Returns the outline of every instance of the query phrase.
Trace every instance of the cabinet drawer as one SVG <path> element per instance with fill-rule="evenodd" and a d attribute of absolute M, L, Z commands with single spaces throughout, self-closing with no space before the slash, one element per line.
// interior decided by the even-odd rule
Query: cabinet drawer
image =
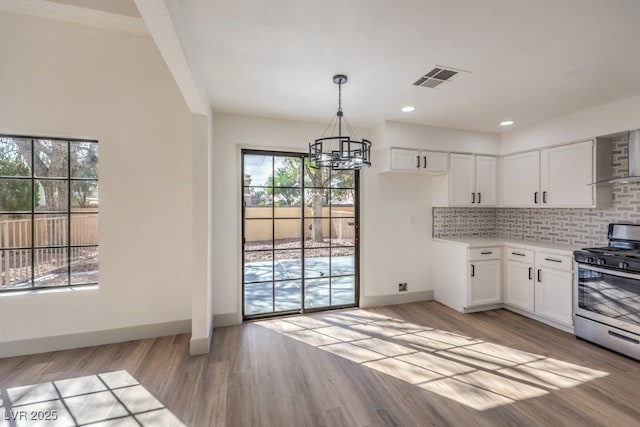
<path fill-rule="evenodd" d="M 534 264 L 534 251 L 525 249 L 506 247 L 506 255 L 507 259 L 525 263 Z"/>
<path fill-rule="evenodd" d="M 536 252 L 536 262 L 538 266 L 551 268 L 553 269 L 567 271 L 572 271 L 573 267 L 572 260 L 571 256 L 555 254 L 554 253 Z"/>
<path fill-rule="evenodd" d="M 469 249 L 469 261 L 473 261 L 489 259 L 501 259 L 501 247 L 486 247 L 484 248 L 479 248 Z"/>

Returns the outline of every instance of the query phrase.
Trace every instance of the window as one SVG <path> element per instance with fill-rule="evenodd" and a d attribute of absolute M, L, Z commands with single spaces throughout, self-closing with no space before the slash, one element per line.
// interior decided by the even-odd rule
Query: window
<path fill-rule="evenodd" d="M 0 135 L 0 292 L 93 284 L 98 284 L 98 141 L 6 136 Z"/>

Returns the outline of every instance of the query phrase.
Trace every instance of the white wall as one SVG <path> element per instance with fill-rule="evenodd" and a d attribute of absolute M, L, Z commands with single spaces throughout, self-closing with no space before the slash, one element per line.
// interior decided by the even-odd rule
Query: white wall
<path fill-rule="evenodd" d="M 100 290 L 22 295 L 0 295 L 0 343 L 35 338 L 175 322 L 189 327 L 191 316 L 191 248 L 192 230 L 191 115 L 151 38 L 135 36 L 9 14 L 0 14 L 0 51 L 4 61 L 0 73 L 0 133 L 96 138 L 100 146 Z"/>
<path fill-rule="evenodd" d="M 537 148 L 545 146 L 570 142 L 640 128 L 640 95 L 557 118 L 553 120 L 520 130 L 515 130 L 501 135 L 501 152 L 505 154 Z"/>
<path fill-rule="evenodd" d="M 374 168 L 364 172 L 363 199 L 363 272 L 365 297 L 398 294 L 398 282 L 407 282 L 409 293 L 433 290 L 430 268 L 432 233 L 432 177 L 408 173 L 376 173 L 380 166 L 373 157 Z M 495 134 L 386 121 L 383 125 L 375 128 L 373 133 L 380 139 L 374 140 L 375 148 L 383 150 L 387 147 L 401 147 L 453 152 L 467 152 L 487 154 L 498 154 L 500 149 L 499 136 Z"/>
<path fill-rule="evenodd" d="M 390 121 L 386 121 L 383 129 L 384 139 L 377 147 L 399 147 L 425 149 L 439 151 L 476 153 L 480 154 L 495 155 L 500 153 L 500 139 L 498 134 L 477 132 L 471 131 L 404 123 Z"/>

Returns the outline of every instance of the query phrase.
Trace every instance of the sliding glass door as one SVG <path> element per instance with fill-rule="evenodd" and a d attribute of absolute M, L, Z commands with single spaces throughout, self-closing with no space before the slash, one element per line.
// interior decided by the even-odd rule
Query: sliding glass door
<path fill-rule="evenodd" d="M 358 192 L 358 171 L 335 171 L 311 168 L 305 154 L 243 150 L 242 156 L 243 290 L 243 313 L 246 318 L 357 306 L 358 301 Z"/>

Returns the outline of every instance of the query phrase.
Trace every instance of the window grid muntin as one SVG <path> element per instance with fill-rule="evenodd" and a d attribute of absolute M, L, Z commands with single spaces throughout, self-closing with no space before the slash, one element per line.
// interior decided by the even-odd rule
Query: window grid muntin
<path fill-rule="evenodd" d="M 99 171 L 96 169 L 96 178 L 72 177 L 71 146 L 75 143 L 98 144 L 98 140 L 85 139 L 50 137 L 37 137 L 18 135 L 0 135 L 0 141 L 7 139 L 16 142 L 30 142 L 30 175 L 0 176 L 3 179 L 31 180 L 31 211 L 0 211 L 0 215 L 30 215 L 30 242 L 30 246 L 13 247 L 1 248 L 0 252 L 4 257 L 6 252 L 13 251 L 30 251 L 31 264 L 30 269 L 29 288 L 23 288 L 11 287 L 7 289 L 0 288 L 0 292 L 22 292 L 29 290 L 46 289 L 68 287 L 79 287 L 97 285 L 99 281 L 92 281 L 73 284 L 71 279 L 72 267 L 72 257 L 73 249 L 82 248 L 95 248 L 99 259 L 99 244 L 72 244 L 72 232 L 71 219 L 73 215 L 99 215 L 99 191 L 98 195 L 98 205 L 95 211 L 87 212 L 72 211 L 72 199 L 71 186 L 72 182 L 95 182 L 97 187 L 99 180 Z M 67 256 L 65 260 L 66 268 L 67 284 L 60 286 L 36 286 L 36 252 L 46 249 L 66 249 Z M 35 156 L 36 141 L 45 141 L 66 142 L 66 158 L 67 178 L 40 176 L 36 175 Z M 40 246 L 36 245 L 36 230 L 35 221 L 36 215 L 52 215 L 65 216 L 67 221 L 66 240 L 66 245 L 56 245 Z M 37 185 L 39 180 L 56 181 L 66 182 L 67 204 L 65 211 L 36 210 L 35 202 Z M 97 167 L 99 167 L 99 150 Z M 99 267 L 96 272 L 99 278 Z"/>
<path fill-rule="evenodd" d="M 307 313 L 358 306 L 359 300 L 359 246 L 357 242 L 357 230 L 353 245 L 335 245 L 330 237 L 326 246 L 314 247 L 306 247 L 303 242 L 302 248 L 293 248 L 302 250 L 302 282 L 324 279 L 329 280 L 328 297 L 329 305 L 325 307 L 299 309 L 283 311 L 275 311 L 275 285 L 279 282 L 291 281 L 293 279 L 275 279 L 275 252 L 282 249 L 277 249 L 273 244 L 271 248 L 246 250 L 245 229 L 246 222 L 260 220 L 270 220 L 272 229 L 272 239 L 275 240 L 275 227 L 274 220 L 279 219 L 289 219 L 285 217 L 275 217 L 275 211 L 276 205 L 273 199 L 270 204 L 261 207 L 270 209 L 272 213 L 270 218 L 255 217 L 247 218 L 245 214 L 245 205 L 243 199 L 242 204 L 242 260 L 244 267 L 246 253 L 267 252 L 272 254 L 271 263 L 273 275 L 270 280 L 260 280 L 252 281 L 246 280 L 244 268 L 242 272 L 242 282 L 243 301 L 242 308 L 243 318 L 248 320 L 303 312 Z M 305 160 L 308 160 L 308 153 L 300 153 L 269 151 L 242 149 L 243 159 L 241 163 L 241 174 L 244 178 L 245 170 L 245 156 L 259 156 L 270 157 L 272 182 L 275 183 L 275 158 L 280 156 L 298 158 L 302 160 L 301 164 L 302 186 L 285 186 L 245 185 L 244 180 L 241 185 L 243 198 L 245 188 L 280 189 L 302 189 L 302 198 L 300 206 L 303 215 L 289 218 L 300 220 L 302 229 L 302 236 L 304 236 L 304 228 L 307 220 L 320 219 L 326 219 L 330 221 L 335 218 L 332 211 L 332 195 L 335 190 L 353 190 L 355 197 L 358 186 L 359 177 L 358 170 L 354 171 L 353 182 L 350 187 L 334 186 L 332 172 L 329 172 L 327 186 L 319 186 L 307 185 L 307 178 L 305 168 Z M 323 277 L 306 277 L 304 261 L 306 259 L 305 252 L 315 249 L 330 250 L 334 248 L 350 248 L 354 250 L 354 273 L 339 275 L 331 275 L 327 278 Z M 270 283 L 272 287 L 272 312 L 246 315 L 244 300 L 245 284 L 253 285 Z M 324 190 L 328 192 L 327 206 L 330 214 L 321 216 L 305 216 L 304 190 Z M 342 305 L 332 305 L 333 293 L 332 279 L 339 278 L 353 277 L 355 286 L 354 293 L 354 303 L 349 303 Z M 359 207 L 358 198 L 356 196 L 353 203 L 353 215 L 345 218 L 353 218 L 355 222 L 359 216 Z M 332 272 L 332 260 L 329 256 L 329 272 Z M 302 289 L 303 295 L 306 290 Z"/>

